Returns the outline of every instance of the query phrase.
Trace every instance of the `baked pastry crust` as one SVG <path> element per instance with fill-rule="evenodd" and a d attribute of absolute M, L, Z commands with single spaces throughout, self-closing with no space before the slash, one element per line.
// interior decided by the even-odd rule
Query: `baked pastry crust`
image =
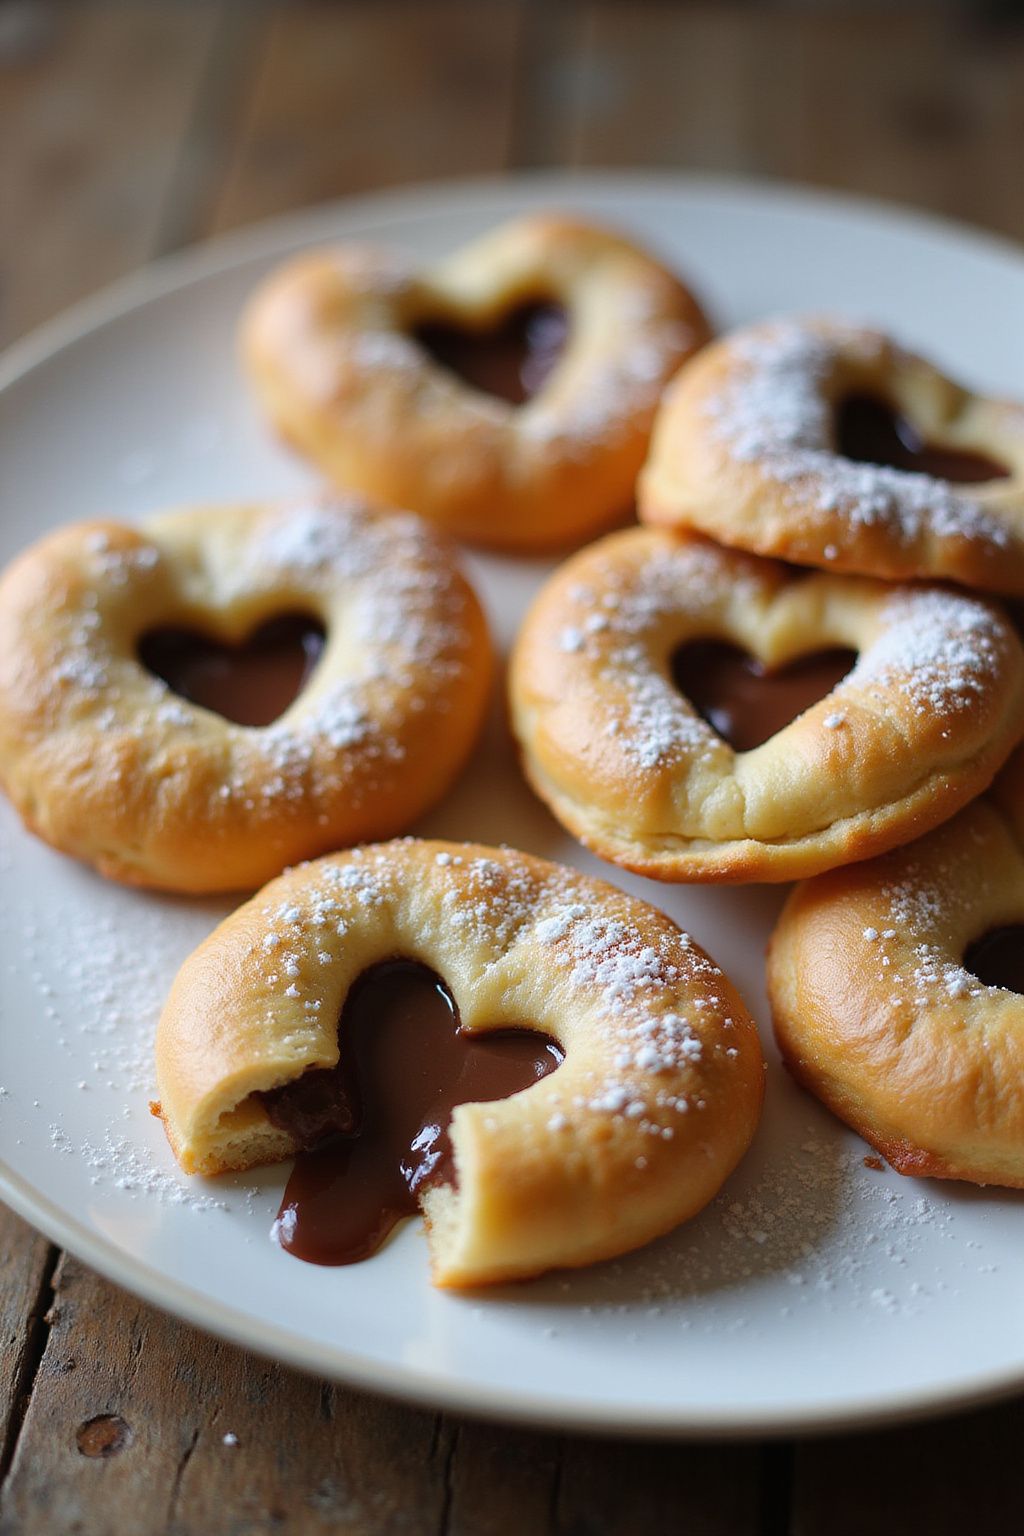
<path fill-rule="evenodd" d="M 768 978 L 776 1036 L 791 1073 L 904 1174 L 1024 1187 L 1024 996 L 985 985 L 962 967 L 966 946 L 994 927 L 1024 921 L 1024 840 L 987 796 L 921 841 L 873 862 L 828 873 L 796 888 L 781 915 L 769 949 Z"/>
<path fill-rule="evenodd" d="M 1024 405 L 974 395 L 882 333 L 826 318 L 792 318 L 750 326 L 720 340 L 683 369 L 665 394 L 638 489 L 641 520 L 651 524 L 695 528 L 731 546 L 815 567 L 887 578 L 942 577 L 993 593 L 1024 594 Z M 834 451 L 833 407 L 851 392 L 872 395 L 892 404 L 930 444 L 985 455 L 1010 470 L 1009 477 L 973 486 L 956 485 L 919 473 L 855 462 Z"/>
<path fill-rule="evenodd" d="M 669 881 L 783 881 L 870 856 L 922 834 L 986 787 L 1024 730 L 1024 656 L 1017 636 L 996 606 L 942 588 L 900 587 L 854 577 L 805 572 L 719 547 L 695 535 L 644 528 L 613 534 L 569 559 L 542 589 L 521 629 L 510 667 L 511 714 L 529 780 L 565 827 L 600 856 L 639 873 Z M 698 714 L 671 681 L 670 658 L 682 642 L 705 638 L 731 640 L 770 668 L 829 647 L 849 647 L 860 652 L 856 668 L 826 697 L 755 750 L 737 754 Z"/>
<path fill-rule="evenodd" d="M 369 965 L 398 956 L 415 957 L 446 979 L 467 1030 L 529 1025 L 557 1039 L 566 1054 L 560 1069 L 509 1099 L 456 1107 L 451 1129 L 459 1185 L 431 1188 L 424 1197 L 435 1283 L 451 1287 L 522 1278 L 556 1267 L 581 1265 L 635 1248 L 697 1213 L 714 1195 L 750 1143 L 760 1113 L 764 1066 L 756 1029 L 731 983 L 697 945 L 658 910 L 603 883 L 516 851 L 409 839 L 329 857 L 288 872 L 227 919 L 186 962 L 173 985 L 157 1031 L 156 1058 L 161 1113 L 172 1146 L 185 1171 L 213 1173 L 286 1158 L 294 1148 L 252 1095 L 339 1060 L 338 1021 L 349 987 Z"/>
<path fill-rule="evenodd" d="M 345 245 L 293 259 L 261 285 L 248 305 L 241 328 L 242 357 L 260 399 L 276 428 L 338 486 L 356 488 L 374 499 L 411 508 L 474 543 L 510 550 L 561 548 L 622 518 L 631 503 L 661 388 L 711 332 L 690 291 L 649 256 L 615 234 L 562 216 L 540 213 L 502 226 L 423 272 L 417 272 L 391 251 Z M 547 383 L 521 407 L 474 390 L 433 360 L 412 337 L 417 325 L 439 321 L 484 331 L 519 304 L 538 300 L 559 302 L 567 309 L 571 329 L 561 357 Z"/>
<path fill-rule="evenodd" d="M 447 789 L 473 746 L 488 698 L 492 664 L 485 619 L 445 540 L 412 514 L 370 510 L 349 498 L 295 504 L 200 507 L 156 517 L 138 529 L 111 522 L 81 523 L 49 535 L 15 560 L 0 579 L 0 782 L 27 826 L 52 845 L 127 883 L 194 892 L 252 888 L 295 861 L 332 848 L 403 830 Z M 143 633 L 162 625 L 183 625 L 238 643 L 268 618 L 299 609 L 323 623 L 328 637 L 315 673 L 287 711 L 268 728 L 246 728 L 179 697 L 143 667 L 135 652 Z"/>

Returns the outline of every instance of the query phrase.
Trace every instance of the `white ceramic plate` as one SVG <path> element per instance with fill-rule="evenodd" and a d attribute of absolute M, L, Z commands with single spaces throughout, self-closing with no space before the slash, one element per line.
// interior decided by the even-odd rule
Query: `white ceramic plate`
<path fill-rule="evenodd" d="M 787 1080 L 773 1054 L 766 1114 L 753 1151 L 724 1193 L 698 1221 L 625 1261 L 490 1294 L 444 1295 L 429 1287 L 423 1233 L 412 1222 L 370 1263 L 335 1270 L 307 1266 L 282 1253 L 268 1237 L 286 1169 L 206 1184 L 181 1178 L 148 1108 L 151 1030 L 176 966 L 228 907 L 121 891 L 32 840 L 0 806 L 0 860 L 6 903 L 0 939 L 0 1195 L 40 1228 L 118 1282 L 207 1329 L 322 1374 L 437 1405 L 535 1421 L 643 1432 L 734 1433 L 844 1425 L 966 1401 L 1024 1384 L 1024 1198 L 962 1186 L 918 1183 L 864 1167 L 865 1148 Z M 100 514 L 131 518 L 171 503 L 272 494 L 311 484 L 311 476 L 266 434 L 238 374 L 232 341 L 239 308 L 254 282 L 283 254 L 331 236 L 383 237 L 430 258 L 510 214 L 547 202 L 572 207 L 629 228 L 690 276 L 721 327 L 779 310 L 829 307 L 889 324 L 970 382 L 1024 396 L 1024 260 L 1007 246 L 918 217 L 809 194 L 675 177 L 545 177 L 391 194 L 323 209 L 164 263 L 59 321 L 11 353 L 0 375 L 1 554 L 6 558 L 54 523 Z M 533 800 L 510 763 L 498 717 L 469 775 L 418 831 L 517 846 L 598 869 Z M 599 869 L 666 909 L 703 943 L 739 983 L 769 1039 L 761 960 L 780 892 L 662 887 Z M 469 559 L 504 645 L 545 568 L 536 562 Z"/>

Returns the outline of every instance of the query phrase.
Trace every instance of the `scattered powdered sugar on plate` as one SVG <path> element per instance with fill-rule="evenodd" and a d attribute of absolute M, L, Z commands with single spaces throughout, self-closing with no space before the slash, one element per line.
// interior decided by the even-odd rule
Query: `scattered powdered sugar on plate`
<path fill-rule="evenodd" d="M 835 322 L 807 324 L 785 319 L 733 340 L 734 363 L 719 391 L 704 404 L 716 436 L 737 463 L 754 465 L 805 512 L 818 512 L 824 520 L 837 513 L 853 527 L 879 527 L 906 546 L 928 537 L 965 539 L 1006 546 L 1008 531 L 973 498 L 928 475 L 848 460 L 836 453 L 829 387 L 845 352 L 853 351 L 859 360 L 880 349 L 882 341 Z"/>
<path fill-rule="evenodd" d="M 130 1135 L 107 1131 L 99 1144 L 87 1139 L 74 1143 L 60 1125 L 51 1126 L 51 1141 L 56 1151 L 76 1157 L 90 1169 L 89 1180 L 92 1185 L 105 1185 L 131 1196 L 154 1200 L 163 1205 L 183 1206 L 198 1212 L 231 1209 L 228 1201 L 208 1192 L 217 1186 L 201 1184 L 158 1166 L 147 1148 L 134 1142 Z"/>
<path fill-rule="evenodd" d="M 40 1078 L 29 1100 L 23 1089 L 17 1096 L 22 1113 L 40 1116 L 53 1151 L 73 1158 L 87 1170 L 89 1183 L 139 1199 L 201 1211 L 228 1208 L 221 1191 L 180 1174 L 147 1108 L 154 1091 L 153 1041 L 156 1023 L 170 984 L 182 960 L 228 904 L 198 903 L 191 909 L 176 900 L 122 892 L 96 884 L 91 897 L 66 906 L 56 903 L 35 914 L 22 902 L 20 919 L 21 969 L 38 998 L 38 1016 L 30 1023 L 45 1044 L 56 1077 L 96 1102 L 88 1114 L 89 1134 L 73 1131 L 55 1106 L 48 1077 Z M 60 963 L 53 966 L 53 935 L 59 934 Z M 125 921 L 124 901 L 131 900 L 130 921 Z"/>
<path fill-rule="evenodd" d="M 673 1320 L 683 1332 L 694 1329 L 710 1335 L 752 1327 L 773 1311 L 780 1320 L 854 1312 L 910 1319 L 945 1297 L 956 1296 L 961 1275 L 997 1275 L 980 1241 L 959 1235 L 955 1214 L 940 1187 L 865 1168 L 863 1144 L 822 1120 L 794 1127 L 794 1136 L 758 1158 L 752 1156 L 696 1220 L 642 1251 L 565 1279 L 541 1281 L 537 1288 L 603 1323 L 609 1314 L 638 1322 L 651 1315 Z M 739 1300 L 749 1295 L 749 1312 Z"/>

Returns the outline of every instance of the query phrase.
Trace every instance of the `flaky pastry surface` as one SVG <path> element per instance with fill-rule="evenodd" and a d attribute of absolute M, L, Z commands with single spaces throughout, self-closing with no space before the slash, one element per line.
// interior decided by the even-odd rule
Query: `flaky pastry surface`
<path fill-rule="evenodd" d="M 696 528 L 727 545 L 816 567 L 893 579 L 924 577 L 943 578 L 995 593 L 1024 594 L 1024 406 L 971 393 L 882 333 L 826 318 L 793 318 L 753 325 L 720 340 L 685 367 L 666 391 L 639 486 L 640 514 L 650 524 Z M 986 456 L 1010 471 L 1007 477 L 977 485 L 952 484 L 927 475 L 848 460 L 835 450 L 835 407 L 850 394 L 873 396 L 899 410 L 927 444 Z"/>
<path fill-rule="evenodd" d="M 921 834 L 985 788 L 1024 731 L 1024 658 L 1016 634 L 996 606 L 942 588 L 894 587 L 867 579 L 806 572 L 719 547 L 693 534 L 642 528 L 611 535 L 568 560 L 543 588 L 523 624 L 510 665 L 511 712 L 527 776 L 564 826 L 601 856 L 639 873 L 670 881 L 787 880 L 870 856 Z M 669 667 L 677 646 L 694 639 L 728 640 L 772 668 L 834 646 L 858 651 L 856 668 L 828 695 L 755 750 L 738 753 L 705 722 L 674 684 Z"/>
<path fill-rule="evenodd" d="M 631 504 L 661 387 L 711 332 L 689 290 L 650 257 L 615 234 L 560 216 L 540 213 L 502 226 L 423 272 L 417 271 L 392 251 L 343 245 L 293 259 L 261 285 L 250 301 L 240 331 L 243 359 L 261 402 L 278 430 L 337 484 L 388 503 L 411 507 L 463 538 L 497 548 L 535 550 L 564 546 L 621 518 Z M 552 376 L 521 407 L 477 391 L 433 360 L 412 336 L 418 325 L 437 321 L 483 332 L 521 303 L 558 302 L 568 311 L 569 336 Z"/>
<path fill-rule="evenodd" d="M 491 678 L 491 655 L 484 617 L 445 540 L 412 514 L 372 511 L 352 499 L 330 498 L 301 504 L 200 507 L 155 517 L 140 528 L 98 521 L 60 529 L 27 550 L 0 577 L 0 782 L 25 823 L 48 842 L 124 882 L 195 892 L 252 888 L 295 861 L 335 847 L 401 831 L 444 792 L 464 762 L 480 727 Z M 228 643 L 242 641 L 264 621 L 296 610 L 321 621 L 328 635 L 323 653 L 307 686 L 279 719 L 265 728 L 244 727 L 177 696 L 136 658 L 140 637 L 161 625 L 190 627 Z"/>
<path fill-rule="evenodd" d="M 769 950 L 768 977 L 776 1036 L 793 1074 L 902 1173 L 1024 1188 L 1024 996 L 984 985 L 962 966 L 966 946 L 995 927 L 1024 922 L 1024 840 L 987 796 L 918 842 L 869 863 L 831 872 L 797 887 L 783 910 Z"/>
<path fill-rule="evenodd" d="M 413 957 L 445 978 L 466 1030 L 528 1025 L 556 1038 L 566 1055 L 557 1071 L 509 1099 L 456 1107 L 451 1130 L 459 1187 L 435 1187 L 424 1196 L 434 1277 L 440 1285 L 466 1285 L 531 1276 L 552 1267 L 580 1265 L 636 1247 L 693 1215 L 710 1200 L 746 1149 L 757 1123 L 763 1090 L 763 1061 L 755 1027 L 732 985 L 713 962 L 661 912 L 602 883 L 516 851 L 407 840 L 328 857 L 289 871 L 228 918 L 186 962 L 173 985 L 157 1032 L 156 1059 L 161 1113 L 173 1148 L 185 1171 L 210 1173 L 282 1159 L 294 1149 L 252 1094 L 291 1081 L 307 1069 L 332 1066 L 339 1058 L 338 1022 L 349 987 L 365 969 L 386 958 Z"/>

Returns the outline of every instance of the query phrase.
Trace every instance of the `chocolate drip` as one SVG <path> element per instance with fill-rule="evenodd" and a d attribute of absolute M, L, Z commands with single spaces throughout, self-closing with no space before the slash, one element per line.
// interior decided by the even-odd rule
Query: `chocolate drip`
<path fill-rule="evenodd" d="M 859 462 L 925 474 L 953 483 L 980 484 L 1009 476 L 1007 467 L 982 454 L 960 449 L 946 448 L 926 442 L 910 421 L 881 399 L 867 395 L 851 395 L 839 402 L 836 411 L 836 450 L 846 458 Z"/>
<path fill-rule="evenodd" d="M 144 633 L 137 647 L 142 666 L 165 682 L 178 695 L 242 726 L 263 727 L 278 719 L 300 693 L 318 662 L 325 642 L 325 630 L 315 619 L 299 614 L 286 614 L 263 623 L 239 646 L 231 646 L 191 629 L 165 626 Z"/>
<path fill-rule="evenodd" d="M 672 674 L 677 687 L 718 734 L 740 753 L 761 745 L 831 691 L 856 663 L 856 651 L 835 648 L 799 658 L 779 669 L 770 670 L 744 650 L 722 641 L 701 640 L 686 643 L 672 656 Z"/>
<path fill-rule="evenodd" d="M 1024 923 L 997 927 L 988 931 L 968 946 L 963 957 L 963 967 L 988 987 L 1001 988 L 1024 995 Z"/>
<path fill-rule="evenodd" d="M 455 1002 L 441 978 L 419 962 L 397 958 L 369 968 L 351 986 L 339 1024 L 341 1056 L 337 1068 L 311 1070 L 295 1081 L 259 1096 L 272 1123 L 291 1135 L 300 1149 L 280 1207 L 276 1230 L 283 1248 L 307 1261 L 329 1265 L 353 1263 L 374 1254 L 397 1222 L 417 1212 L 419 1192 L 432 1185 L 456 1182 L 448 1125 L 458 1103 L 507 1098 L 558 1068 L 564 1053 L 548 1036 L 523 1028 L 470 1033 L 461 1028 Z"/>
<path fill-rule="evenodd" d="M 444 322 L 425 322 L 414 331 L 416 341 L 435 361 L 479 392 L 496 396 L 513 405 L 521 405 L 538 392 L 550 376 L 563 351 L 568 330 L 568 318 L 564 309 L 551 303 L 532 303 L 519 306 L 496 326 L 485 331 L 472 331 Z"/>

